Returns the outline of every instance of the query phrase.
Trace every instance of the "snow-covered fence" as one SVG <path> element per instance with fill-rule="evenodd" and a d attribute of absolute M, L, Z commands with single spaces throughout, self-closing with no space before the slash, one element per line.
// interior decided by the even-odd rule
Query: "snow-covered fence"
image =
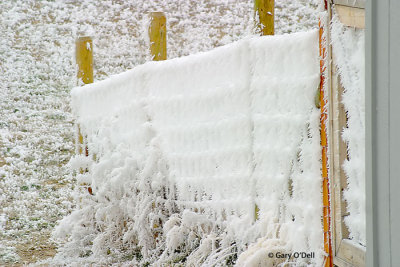
<path fill-rule="evenodd" d="M 149 13 L 150 21 L 148 32 L 150 44 L 150 52 L 153 57 L 153 60 L 157 61 L 162 60 L 166 60 L 167 56 L 166 35 L 166 18 L 164 12 L 153 12 Z M 93 83 L 94 79 L 93 74 L 93 41 L 91 37 L 88 36 L 78 37 L 76 41 L 75 54 L 77 69 L 77 77 L 79 85 Z M 77 154 L 84 154 L 89 157 L 88 147 L 85 144 L 84 136 L 81 134 L 79 126 L 78 124 L 77 127 L 76 150 Z"/>
<path fill-rule="evenodd" d="M 330 157 L 332 192 L 331 200 L 332 204 L 333 240 L 334 262 L 339 266 L 350 264 L 354 266 L 364 266 L 366 255 L 366 218 L 365 181 L 366 172 L 365 159 L 365 91 L 364 30 L 354 28 L 355 24 L 348 28 L 340 22 L 341 15 L 336 6 L 332 13 L 338 12 L 331 20 L 331 28 L 330 35 L 332 46 L 332 98 L 330 104 L 332 108 L 332 118 L 339 118 L 334 119 L 330 136 L 332 144 L 330 151 Z M 361 8 L 360 12 L 366 12 Z M 354 5 L 353 2 L 347 5 Z"/>
<path fill-rule="evenodd" d="M 139 252 L 145 258 L 135 257 L 138 262 L 165 263 L 185 260 L 187 264 L 196 266 L 215 263 L 226 264 L 234 261 L 237 255 L 239 265 L 276 260 L 268 258 L 268 252 L 315 252 L 315 258 L 289 260 L 320 265 L 323 259 L 322 215 L 320 165 L 319 112 L 314 106 L 314 95 L 319 83 L 318 34 L 314 31 L 289 35 L 248 39 L 208 52 L 161 62 L 150 62 L 104 81 L 76 88 L 72 92 L 72 106 L 77 122 L 88 139 L 89 151 L 100 156 L 95 160 L 78 156 L 70 162 L 72 166 L 89 168 L 89 172 L 78 175 L 78 182 L 91 184 L 93 195 L 83 195 L 81 207 L 66 218 L 59 228 L 59 234 L 70 234 L 71 238 L 63 253 L 79 250 L 83 253 L 90 251 L 97 257 L 111 253 Z M 259 209 L 258 220 L 254 221 L 254 207 L 256 203 Z"/>

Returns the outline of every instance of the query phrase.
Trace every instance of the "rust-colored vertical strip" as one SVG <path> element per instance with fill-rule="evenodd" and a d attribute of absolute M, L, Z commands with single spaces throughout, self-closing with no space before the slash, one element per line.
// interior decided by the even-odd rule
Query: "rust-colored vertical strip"
<path fill-rule="evenodd" d="M 320 118 L 321 128 L 321 138 L 322 158 L 323 200 L 323 220 L 324 242 L 324 250 L 327 255 L 325 261 L 325 267 L 332 266 L 331 228 L 330 207 L 330 194 L 329 189 L 328 166 L 328 155 L 327 128 L 327 119 L 328 115 L 325 85 L 325 72 L 326 68 L 325 64 L 326 56 L 326 40 L 324 37 L 324 29 L 320 19 L 319 24 L 319 45 L 320 67 L 320 100 L 321 114 Z"/>

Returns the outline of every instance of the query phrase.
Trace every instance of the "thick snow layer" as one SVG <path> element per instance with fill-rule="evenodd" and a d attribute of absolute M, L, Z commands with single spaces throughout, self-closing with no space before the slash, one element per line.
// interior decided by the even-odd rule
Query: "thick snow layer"
<path fill-rule="evenodd" d="M 90 171 L 77 176 L 78 181 L 92 187 L 93 195 L 83 192 L 79 209 L 63 220 L 56 232 L 57 237 L 69 237 L 69 241 L 60 251 L 57 257 L 70 257 L 85 254 L 98 259 L 110 253 L 121 254 L 128 251 L 137 262 L 162 263 L 185 261 L 190 265 L 230 264 L 239 254 L 238 265 L 247 265 L 253 263 L 268 264 L 269 257 L 259 257 L 273 251 L 292 252 L 315 252 L 315 259 L 289 259 L 318 266 L 322 263 L 321 185 L 319 155 L 319 111 L 314 106 L 314 96 L 319 84 L 318 35 L 316 31 L 288 35 L 250 38 L 207 52 L 161 62 L 150 62 L 100 82 L 72 89 L 72 110 L 87 140 L 89 150 L 96 159 L 89 163 L 80 156 L 70 163 L 79 169 L 79 161 Z M 255 221 L 255 206 L 260 209 Z"/>
<path fill-rule="evenodd" d="M 365 49 L 364 34 L 364 30 L 359 30 L 343 26 L 336 17 L 332 21 L 332 46 L 344 91 L 342 99 L 347 115 L 347 128 L 343 129 L 342 136 L 348 147 L 348 157 L 343 164 L 343 168 L 347 178 L 347 188 L 344 192 L 344 198 L 347 204 L 347 210 L 349 214 L 345 219 L 345 223 L 349 229 L 351 239 L 365 246 L 366 242 L 366 228 L 365 224 L 366 220 L 365 199 L 365 60 L 364 53 Z"/>

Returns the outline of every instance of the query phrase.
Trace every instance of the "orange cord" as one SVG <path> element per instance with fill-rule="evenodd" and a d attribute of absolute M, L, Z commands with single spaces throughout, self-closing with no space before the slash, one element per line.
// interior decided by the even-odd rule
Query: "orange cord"
<path fill-rule="evenodd" d="M 325 83 L 325 72 L 326 68 L 324 63 L 326 56 L 326 50 L 325 43 L 323 37 L 324 30 L 321 25 L 321 21 L 319 21 L 319 44 L 320 66 L 320 102 L 321 114 L 320 118 L 321 126 L 321 136 L 322 158 L 323 197 L 323 220 L 324 242 L 324 250 L 327 254 L 325 261 L 325 267 L 329 267 L 333 266 L 332 263 L 331 231 L 330 205 L 329 196 L 330 196 L 329 187 L 328 171 L 327 138 L 326 130 L 327 118 L 327 102 L 324 96 L 325 94 L 324 81 Z"/>

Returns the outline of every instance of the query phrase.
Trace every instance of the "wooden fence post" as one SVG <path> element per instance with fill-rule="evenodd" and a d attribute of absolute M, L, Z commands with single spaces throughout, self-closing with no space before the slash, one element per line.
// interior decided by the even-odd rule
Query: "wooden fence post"
<path fill-rule="evenodd" d="M 85 84 L 93 83 L 93 43 L 91 37 L 86 36 L 84 37 L 79 37 L 76 41 L 76 62 L 78 69 L 77 74 L 78 82 L 78 86 L 82 82 Z M 84 138 L 81 132 L 79 125 L 78 126 L 78 138 L 77 142 L 78 150 L 79 155 L 84 153 L 87 158 L 89 154 L 87 145 L 84 145 Z M 87 187 L 88 192 L 92 195 L 92 188 L 84 183 L 83 185 Z M 80 169 L 80 173 L 88 172 L 88 169 Z"/>
<path fill-rule="evenodd" d="M 93 46 L 92 37 L 79 37 L 76 41 L 76 62 L 78 69 L 77 74 L 78 82 L 78 86 L 81 81 L 85 84 L 93 83 Z M 85 154 L 85 156 L 89 156 L 88 147 L 84 143 L 84 138 L 81 132 L 79 125 L 78 126 L 78 140 L 76 140 L 77 144 L 77 152 L 80 154 Z M 88 187 L 89 193 L 91 193 L 91 189 L 92 188 Z M 84 173 L 85 170 L 81 169 L 80 172 Z"/>
<path fill-rule="evenodd" d="M 254 0 L 254 4 L 255 18 L 259 32 L 263 35 L 274 35 L 274 0 Z"/>
<path fill-rule="evenodd" d="M 77 78 L 83 82 L 85 84 L 93 83 L 93 47 L 92 38 L 90 37 L 79 37 L 76 41 L 76 63 L 78 66 Z"/>
<path fill-rule="evenodd" d="M 274 35 L 274 0 L 254 0 L 254 17 L 256 24 L 257 28 L 261 35 Z M 259 219 L 259 213 L 260 211 L 258 206 L 255 202 L 254 215 L 254 219 L 257 220 Z"/>
<path fill-rule="evenodd" d="M 161 61 L 167 59 L 167 49 L 166 36 L 167 32 L 166 25 L 166 15 L 162 12 L 152 12 L 149 14 L 151 20 L 148 31 L 150 42 L 150 52 L 152 56 L 152 61 Z M 159 221 L 159 223 L 153 223 L 153 230 L 155 231 L 153 236 L 156 241 L 159 234 L 160 229 L 162 229 L 162 221 Z M 152 201 L 152 208 L 155 209 L 156 207 L 156 203 Z"/>
<path fill-rule="evenodd" d="M 76 63 L 78 68 L 77 75 L 78 81 L 78 85 L 81 81 L 85 84 L 93 83 L 93 48 L 92 37 L 79 37 L 76 41 Z M 83 155 L 83 147 L 84 139 L 81 133 L 79 125 L 78 127 L 78 138 L 77 142 L 78 146 L 78 153 Z M 85 145 L 85 155 L 88 156 L 88 149 Z"/>
<path fill-rule="evenodd" d="M 166 60 L 167 59 L 166 30 L 166 17 L 163 12 L 151 12 L 150 14 L 151 22 L 149 28 L 150 50 L 152 56 L 154 61 Z"/>

